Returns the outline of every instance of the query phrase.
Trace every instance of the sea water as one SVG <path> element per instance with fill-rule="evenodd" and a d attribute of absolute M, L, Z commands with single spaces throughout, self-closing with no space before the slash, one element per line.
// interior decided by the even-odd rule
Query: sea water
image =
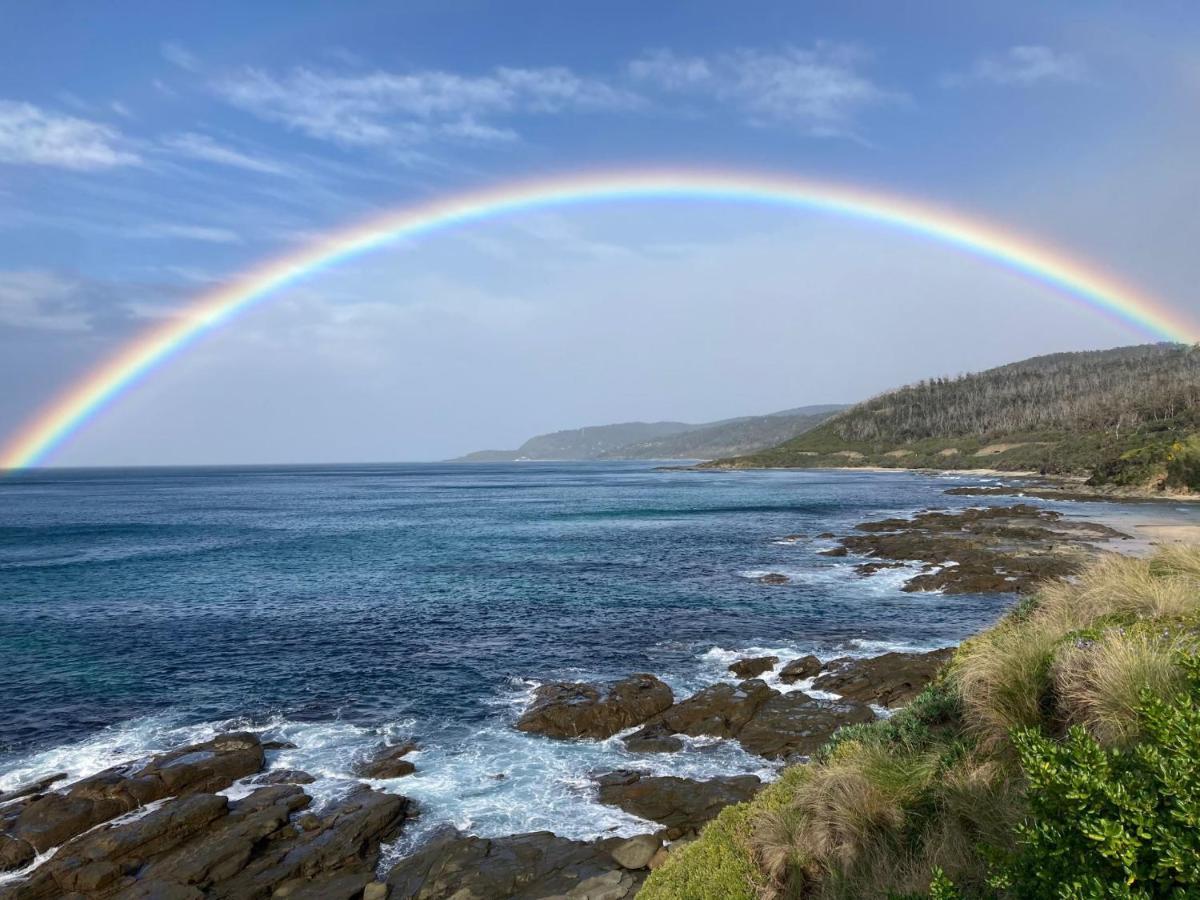
<path fill-rule="evenodd" d="M 593 775 L 622 766 L 699 778 L 747 772 L 769 779 L 774 766 L 728 742 L 698 739 L 676 754 L 629 755 L 618 740 L 561 742 L 515 732 L 513 723 L 539 684 L 551 680 L 599 680 L 650 671 L 667 681 L 678 697 L 731 676 L 727 664 L 744 655 L 833 657 L 946 647 L 998 618 L 1007 598 L 901 592 L 908 569 L 885 570 L 865 579 L 853 571 L 858 560 L 821 555 L 836 543 L 820 533 L 844 533 L 860 521 L 924 510 L 1014 502 L 1009 497 L 947 497 L 945 488 L 979 480 L 957 476 L 835 471 L 687 472 L 641 463 L 456 464 L 36 471 L 0 478 L 0 791 L 52 771 L 81 776 L 125 760 L 239 727 L 297 746 L 268 753 L 270 767 L 302 768 L 319 779 L 307 788 L 322 803 L 353 786 L 352 765 L 382 743 L 416 739 L 415 775 L 371 784 L 415 798 L 423 812 L 393 855 L 444 823 L 487 836 L 542 829 L 577 838 L 645 831 L 645 823 L 595 800 Z M 775 587 L 754 580 L 765 572 L 785 573 L 792 583 Z"/>

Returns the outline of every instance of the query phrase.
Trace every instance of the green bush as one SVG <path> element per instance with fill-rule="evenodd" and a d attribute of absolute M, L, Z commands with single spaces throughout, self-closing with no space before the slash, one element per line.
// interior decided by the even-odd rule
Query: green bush
<path fill-rule="evenodd" d="M 1174 443 L 1168 451 L 1166 473 L 1167 471 L 1166 485 L 1170 488 L 1200 491 L 1200 435 L 1192 435 L 1185 440 Z"/>
<path fill-rule="evenodd" d="M 1063 742 L 1054 740 L 1031 728 L 1016 732 L 1013 737 L 1028 784 L 1030 816 L 1018 830 L 1018 848 L 1011 861 L 1002 867 L 996 883 L 1017 898 L 1155 898 L 1200 896 L 1200 704 L 1200 660 L 1192 656 L 1182 660 L 1193 690 L 1168 701 L 1146 693 L 1140 710 L 1142 740 L 1129 750 L 1105 749 L 1081 728 L 1072 728 Z"/>

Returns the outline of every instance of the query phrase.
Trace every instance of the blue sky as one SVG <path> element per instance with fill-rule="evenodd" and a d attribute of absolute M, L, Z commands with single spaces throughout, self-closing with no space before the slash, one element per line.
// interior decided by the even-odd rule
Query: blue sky
<path fill-rule="evenodd" d="M 1048 240 L 1124 275 L 1182 308 L 1200 314 L 1194 246 L 1200 213 L 1200 9 L 1191 4 L 719 3 L 81 3 L 0 5 L 0 373 L 0 436 L 139 331 L 240 270 L 384 208 L 506 180 L 595 168 L 680 165 L 775 171 L 870 185 L 957 207 Z M 1040 352 L 1138 342 L 1139 335 L 1061 304 L 1035 288 L 946 250 L 860 225 L 754 209 L 646 205 L 523 215 L 364 258 L 293 290 L 203 344 L 127 397 L 59 456 L 63 464 L 435 458 L 483 446 L 511 446 L 533 432 L 626 419 L 712 419 L 815 402 L 856 399 L 924 375 L 976 369 Z"/>

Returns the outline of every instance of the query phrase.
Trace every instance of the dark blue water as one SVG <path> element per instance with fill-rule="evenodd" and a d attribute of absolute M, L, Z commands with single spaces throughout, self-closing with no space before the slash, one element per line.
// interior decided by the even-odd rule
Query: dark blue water
<path fill-rule="evenodd" d="M 571 750 L 510 732 L 514 708 L 537 680 L 656 672 L 681 692 L 722 677 L 729 657 L 750 647 L 830 655 L 951 644 L 998 617 L 1004 599 L 901 593 L 902 572 L 859 578 L 852 560 L 820 556 L 828 540 L 777 542 L 790 533 L 844 532 L 858 521 L 935 506 L 968 506 L 980 500 L 945 496 L 949 480 L 906 473 L 796 472 L 657 472 L 651 464 L 406 465 L 33 472 L 0 479 L 0 647 L 4 693 L 0 730 L 0 775 L 13 779 L 52 764 L 84 769 L 232 719 L 305 741 L 299 762 L 335 777 L 363 742 L 402 732 L 425 742 L 426 802 L 452 818 L 509 825 L 522 783 L 510 779 L 506 794 L 463 806 L 461 779 L 533 753 L 545 753 L 537 778 L 561 764 L 567 781 L 602 750 Z M 748 577 L 769 570 L 794 576 L 789 586 L 765 587 Z M 421 782 L 413 777 L 404 788 L 421 794 Z"/>

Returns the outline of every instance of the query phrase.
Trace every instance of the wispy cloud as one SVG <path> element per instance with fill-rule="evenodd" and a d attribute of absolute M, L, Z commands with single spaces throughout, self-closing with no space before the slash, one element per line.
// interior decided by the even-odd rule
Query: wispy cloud
<path fill-rule="evenodd" d="M 196 72 L 200 70 L 201 66 L 199 58 L 193 53 L 177 42 L 164 42 L 160 47 L 161 54 L 165 60 L 180 68 L 190 72 Z"/>
<path fill-rule="evenodd" d="M 290 174 L 289 167 L 264 157 L 247 153 L 233 147 L 218 142 L 210 136 L 193 132 L 188 132 L 168 136 L 161 142 L 169 149 L 177 153 L 190 158 L 259 173 L 279 175 Z"/>
<path fill-rule="evenodd" d="M 119 132 L 108 125 L 91 120 L 50 112 L 28 103 L 0 100 L 0 162 L 31 165 L 51 166 L 81 171 L 104 169 L 140 163 L 139 156 L 127 148 Z"/>
<path fill-rule="evenodd" d="M 88 316 L 77 302 L 75 282 L 49 272 L 28 270 L 24 271 L 0 271 L 0 324 L 12 327 L 54 331 L 82 331 L 88 329 Z"/>
<path fill-rule="evenodd" d="M 777 51 L 741 49 L 708 57 L 678 55 L 669 50 L 657 50 L 627 64 L 628 74 L 638 82 L 670 95 L 713 101 L 734 108 L 753 125 L 779 125 L 798 129 L 815 136 L 846 136 L 853 133 L 856 118 L 864 109 L 904 99 L 902 94 L 881 87 L 861 71 L 871 56 L 858 46 L 820 42 L 809 49 L 790 47 Z"/>
<path fill-rule="evenodd" d="M 240 243 L 242 239 L 238 233 L 226 228 L 164 222 L 142 224 L 123 231 L 129 237 L 153 239 L 174 239 L 196 241 L 211 243 Z"/>
<path fill-rule="evenodd" d="M 1046 82 L 1081 82 L 1087 77 L 1087 68 L 1083 59 L 1076 54 L 1060 51 L 1041 45 L 1019 45 L 1008 48 L 1003 54 L 982 56 L 976 59 L 968 71 L 948 74 L 942 80 L 944 85 L 954 87 L 978 83 L 1007 86 L 1027 87 Z"/>
<path fill-rule="evenodd" d="M 252 67 L 217 81 L 214 89 L 230 103 L 261 118 L 284 124 L 309 136 L 348 146 L 413 146 L 439 139 L 481 142 L 510 141 L 518 137 L 513 127 L 495 122 L 499 117 L 634 108 L 642 102 L 634 94 L 596 79 L 582 77 L 566 68 L 499 68 L 479 77 L 431 70 L 402 73 L 376 71 L 364 74 L 345 74 L 300 67 L 280 76 Z"/>

